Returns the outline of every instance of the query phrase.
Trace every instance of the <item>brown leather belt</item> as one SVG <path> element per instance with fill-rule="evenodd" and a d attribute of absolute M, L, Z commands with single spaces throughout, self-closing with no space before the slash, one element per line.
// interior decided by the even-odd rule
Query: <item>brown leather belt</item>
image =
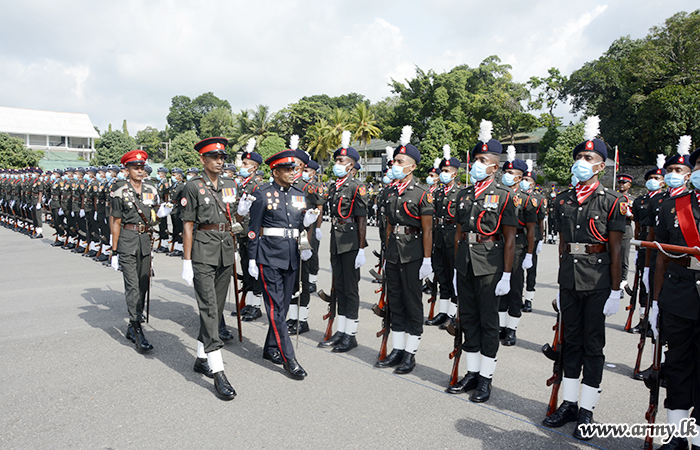
<path fill-rule="evenodd" d="M 589 244 L 567 243 L 565 245 L 565 249 L 568 253 L 573 254 L 591 254 L 607 252 L 607 244 Z"/>
<path fill-rule="evenodd" d="M 691 270 L 700 271 L 700 262 L 697 258 L 689 256 L 678 258 L 671 258 L 670 261 L 675 264 Z"/>
<path fill-rule="evenodd" d="M 436 219 L 437 224 L 440 225 L 451 225 L 457 223 L 452 219 L 440 217 Z"/>
<path fill-rule="evenodd" d="M 503 239 L 501 234 L 488 235 L 484 235 L 479 233 L 462 232 L 461 236 L 461 240 L 465 242 L 474 243 L 479 243 L 500 241 Z"/>
<path fill-rule="evenodd" d="M 148 232 L 150 230 L 148 226 L 143 224 L 122 224 L 122 228 L 127 229 L 125 230 L 135 231 L 139 233 L 143 233 Z"/>
<path fill-rule="evenodd" d="M 398 226 L 398 225 L 393 227 L 393 233 L 398 234 L 418 234 L 422 233 L 422 229 L 417 227 L 409 226 Z"/>
<path fill-rule="evenodd" d="M 352 217 L 346 218 L 346 219 L 338 217 L 332 217 L 332 224 L 335 225 L 340 225 L 350 223 L 355 223 L 356 221 L 354 216 Z"/>
<path fill-rule="evenodd" d="M 210 231 L 229 232 L 231 231 L 231 227 L 230 223 L 219 223 L 217 224 L 199 224 L 197 229 L 201 231 Z"/>

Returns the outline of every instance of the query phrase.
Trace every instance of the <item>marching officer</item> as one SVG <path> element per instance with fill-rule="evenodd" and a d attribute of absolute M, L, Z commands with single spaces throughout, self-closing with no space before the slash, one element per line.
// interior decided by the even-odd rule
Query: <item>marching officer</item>
<path fill-rule="evenodd" d="M 181 203 L 184 193 L 185 182 L 184 173 L 181 168 L 176 167 L 171 170 L 172 175 L 171 180 L 170 198 L 174 209 L 171 215 L 173 227 L 172 226 L 171 245 L 172 250 L 167 256 L 179 256 L 174 253 L 182 250 L 175 248 L 178 246 L 182 249 L 182 237 L 183 225 L 182 214 L 184 210 Z"/>
<path fill-rule="evenodd" d="M 322 185 L 317 181 L 317 174 L 320 166 L 316 161 L 310 160 L 303 172 L 302 177 L 303 181 L 309 184 L 309 189 L 316 200 L 316 208 L 321 211 L 319 220 L 316 224 L 312 226 L 309 232 L 309 240 L 313 250 L 313 254 L 309 262 L 309 293 L 316 292 L 319 267 L 319 250 L 320 242 L 323 237 L 321 226 L 323 219 L 323 207 L 327 200 L 323 193 Z M 308 318 L 308 307 L 306 313 Z"/>
<path fill-rule="evenodd" d="M 392 351 L 385 359 L 375 362 L 377 367 L 396 367 L 394 373 L 405 374 L 410 373 L 415 367 L 415 357 L 423 331 L 423 310 L 421 281 L 433 272 L 431 260 L 432 244 L 433 198 L 428 189 L 418 183 L 413 174 L 421 158 L 419 150 L 409 142 L 413 131 L 409 125 L 402 129 L 400 144 L 395 150 L 393 155 L 392 174 L 397 183 L 388 191 L 386 205 L 387 227 L 386 233 L 385 280 L 386 295 L 391 314 Z"/>
<path fill-rule="evenodd" d="M 224 345 L 220 331 L 224 308 L 235 262 L 235 247 L 233 232 L 235 208 L 235 184 L 232 180 L 220 177 L 227 154 L 225 150 L 228 140 L 222 137 L 211 137 L 198 142 L 193 148 L 199 152 L 204 173 L 191 178 L 186 185 L 181 202 L 183 209 L 183 240 L 184 256 L 182 278 L 190 285 L 194 283 L 195 293 L 200 315 L 200 329 L 197 341 L 197 355 L 194 366 L 194 371 L 214 379 L 215 393 L 221 400 L 232 400 L 237 394 L 225 375 L 221 349 Z"/>
<path fill-rule="evenodd" d="M 495 180 L 503 149 L 499 141 L 491 138 L 492 122 L 481 120 L 479 141 L 471 152 L 472 167 L 470 173 L 474 184 L 464 189 L 458 196 L 457 223 L 455 238 L 457 242 L 454 281 L 459 299 L 460 328 L 464 335 L 463 349 L 466 353 L 467 374 L 455 385 L 447 388 L 446 393 L 457 394 L 473 390 L 470 399 L 475 402 L 485 402 L 490 398 L 492 378 L 495 370 L 499 343 L 499 298 L 511 290 L 511 274 L 514 267 L 515 237 L 518 221 L 512 191 Z"/>
<path fill-rule="evenodd" d="M 159 195 L 163 202 L 170 202 L 170 192 L 171 184 L 167 176 L 169 170 L 165 167 L 161 167 L 157 169 L 157 187 Z M 157 253 L 168 253 L 169 251 L 170 236 L 168 230 L 168 215 L 160 221 L 158 228 L 159 242 L 159 246 L 156 250 Z"/>
<path fill-rule="evenodd" d="M 328 201 L 331 216 L 330 253 L 334 292 L 337 304 L 337 331 L 329 340 L 320 342 L 318 346 L 324 348 L 333 347 L 332 351 L 342 353 L 357 347 L 356 335 L 359 322 L 359 292 L 360 268 L 366 261 L 364 250 L 366 246 L 366 220 L 367 210 L 366 187 L 350 174 L 360 157 L 358 152 L 350 146 L 350 131 L 344 131 L 342 135 L 341 148 L 335 151 L 333 171 L 337 179 L 330 187 Z"/>
<path fill-rule="evenodd" d="M 50 201 L 49 205 L 53 222 L 52 224 L 56 234 L 56 239 L 52 246 L 62 246 L 66 238 L 65 216 L 63 214 L 59 214 L 59 210 L 61 207 L 61 192 L 64 181 L 63 178 L 63 170 L 59 169 L 55 169 L 51 175 L 50 188 Z"/>
<path fill-rule="evenodd" d="M 77 167 L 74 173 L 74 181 L 71 186 L 72 190 L 71 215 L 74 219 L 77 233 L 77 240 L 76 247 L 71 250 L 75 253 L 84 253 L 87 239 L 87 223 L 85 219 L 85 192 L 86 188 L 85 175 L 86 170 L 82 167 Z"/>
<path fill-rule="evenodd" d="M 273 182 L 260 185 L 252 194 L 254 199 L 250 208 L 249 237 L 249 262 L 248 271 L 253 278 L 261 280 L 263 295 L 268 317 L 269 327 L 262 357 L 276 364 L 282 364 L 285 371 L 294 379 L 303 379 L 308 375 L 298 362 L 289 335 L 286 323 L 286 319 L 292 295 L 296 290 L 297 272 L 299 268 L 300 252 L 298 241 L 301 231 L 313 223 L 319 216 L 312 211 L 305 211 L 307 207 L 303 192 L 292 185 L 295 173 L 295 150 L 284 150 L 268 158 L 265 163 L 269 165 L 272 172 Z M 301 259 L 307 259 L 312 255 L 310 250 L 303 249 Z"/>
<path fill-rule="evenodd" d="M 108 220 L 108 206 L 110 197 L 108 188 L 110 180 L 107 176 L 113 177 L 114 172 L 109 170 L 110 166 L 100 166 L 96 176 L 97 183 L 95 194 L 95 205 L 97 233 L 98 242 L 99 246 L 99 250 L 93 259 L 99 262 L 103 262 L 107 260 L 110 249 L 110 230 Z"/>
<path fill-rule="evenodd" d="M 34 232 L 31 239 L 36 239 L 43 238 L 43 232 L 42 228 L 43 222 L 42 218 L 43 202 L 43 198 L 45 187 L 45 183 L 40 175 L 43 171 L 39 168 L 35 168 L 33 174 L 34 175 L 30 185 L 31 193 L 31 208 Z"/>
<path fill-rule="evenodd" d="M 558 279 L 560 287 L 558 307 L 563 325 L 563 379 L 561 385 L 563 402 L 556 411 L 544 419 L 543 424 L 548 427 L 560 427 L 571 421 L 577 422 L 573 437 L 584 439 L 578 425 L 591 423 L 594 408 L 600 396 L 604 362 L 603 348 L 605 344 L 605 318 L 620 311 L 621 242 L 625 228 L 625 218 L 628 206 L 624 197 L 602 186 L 597 175 L 604 169 L 607 156 L 606 144 L 597 137 L 599 117 L 592 117 L 586 120 L 585 140 L 573 150 L 574 164 L 571 171 L 580 182 L 574 187 L 557 195 L 555 211 L 560 239 L 559 245 L 560 263 Z M 579 403 L 580 376 L 583 368 L 583 377 Z"/>
<path fill-rule="evenodd" d="M 544 227 L 544 219 L 546 215 L 547 203 L 546 197 L 534 189 L 536 185 L 536 176 L 533 167 L 533 161 L 529 159 L 525 161 L 528 169 L 524 174 L 519 187 L 529 196 L 531 204 L 536 205 L 536 213 L 535 232 L 534 236 L 535 242 L 535 251 L 532 255 L 532 267 L 526 270 L 524 304 L 523 302 L 522 312 L 532 312 L 532 302 L 534 298 L 537 272 L 538 256 L 542 249 L 543 234 L 547 231 Z"/>
<path fill-rule="evenodd" d="M 625 232 L 623 236 L 621 260 L 622 264 L 621 282 L 620 289 L 621 293 L 628 285 L 627 277 L 629 268 L 630 242 L 634 234 L 632 223 L 633 219 L 632 207 L 634 198 L 631 197 L 630 190 L 634 177 L 630 175 L 622 173 L 617 173 L 617 192 L 623 196 L 625 201 L 629 206 L 627 210 Z"/>

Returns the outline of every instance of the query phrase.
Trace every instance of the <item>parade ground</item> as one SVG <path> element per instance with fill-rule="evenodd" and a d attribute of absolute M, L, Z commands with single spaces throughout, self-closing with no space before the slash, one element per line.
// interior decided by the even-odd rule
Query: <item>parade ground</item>
<path fill-rule="evenodd" d="M 122 274 L 72 252 L 48 246 L 53 241 L 52 228 L 45 226 L 46 239 L 34 240 L 0 227 L 0 348 L 5 367 L 0 374 L 0 449 L 191 449 L 206 448 L 239 449 L 381 449 L 576 449 L 580 448 L 641 449 L 641 438 L 595 438 L 587 443 L 571 438 L 574 422 L 554 431 L 542 426 L 551 390 L 544 382 L 552 375 L 552 364 L 541 352 L 542 345 L 552 341 L 555 316 L 551 303 L 557 292 L 557 247 L 546 243 L 539 257 L 537 290 L 532 313 L 524 314 L 517 331 L 517 345 L 499 348 L 491 399 L 482 405 L 470 402 L 467 395 L 446 395 L 452 363 L 453 337 L 435 327 L 425 327 L 413 372 L 402 376 L 373 366 L 379 352 L 381 320 L 370 309 L 379 297 L 369 271 L 377 262 L 371 251 L 379 248 L 377 227 L 368 227 L 367 263 L 361 270 L 358 348 L 341 355 L 315 346 L 323 337 L 327 304 L 312 293 L 309 322 L 311 331 L 299 337 L 297 359 L 309 375 L 303 382 L 290 379 L 281 367 L 262 359 L 262 348 L 267 330 L 266 317 L 243 324 L 243 342 L 231 341 L 223 349 L 226 374 L 239 395 L 230 403 L 214 396 L 213 381 L 193 371 L 199 322 L 193 288 L 181 280 L 182 260 L 157 253 L 154 260 L 149 323 L 144 325 L 144 333 L 155 349 L 147 355 L 138 354 L 124 335 L 128 323 Z M 642 382 L 631 379 L 640 335 L 623 332 L 629 298 L 625 295 L 620 312 L 607 320 L 606 364 L 602 384 L 602 394 L 593 416 L 597 423 L 643 424 L 650 394 Z M 329 292 L 331 286 L 328 243 L 329 223 L 324 221 L 318 288 Z M 236 318 L 231 316 L 232 302 L 226 306 L 226 322 L 237 338 Z M 648 341 L 642 367 L 651 365 L 651 345 Z M 666 422 L 665 410 L 661 407 L 656 422 Z M 467 371 L 463 357 L 459 377 Z M 426 316 L 428 295 L 424 294 Z"/>

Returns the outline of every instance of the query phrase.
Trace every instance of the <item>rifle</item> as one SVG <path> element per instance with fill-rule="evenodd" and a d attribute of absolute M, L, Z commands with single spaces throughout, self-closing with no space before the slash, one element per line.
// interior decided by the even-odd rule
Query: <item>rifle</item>
<path fill-rule="evenodd" d="M 384 360 L 387 356 L 387 351 L 388 339 L 390 332 L 390 313 L 389 304 L 386 298 L 386 275 L 382 279 L 382 284 L 381 288 L 375 291 L 375 293 L 382 292 L 378 303 L 372 307 L 374 312 L 382 318 L 382 329 L 375 335 L 378 337 L 382 337 L 378 358 L 378 362 Z M 383 267 L 385 263 L 383 259 L 380 263 Z"/>
<path fill-rule="evenodd" d="M 151 281 L 153 273 L 153 263 L 154 253 L 153 249 L 154 237 L 152 231 L 149 232 L 150 238 L 151 248 L 149 274 L 148 285 L 146 297 L 146 323 L 149 323 L 150 313 L 150 301 Z"/>
<path fill-rule="evenodd" d="M 665 252 L 673 252 L 684 253 L 688 255 L 700 256 L 700 248 L 690 247 L 668 244 L 664 244 L 654 241 L 648 241 L 634 240 L 634 239 L 630 241 L 631 245 L 647 248 L 654 250 L 661 250 Z"/>
<path fill-rule="evenodd" d="M 240 304 L 241 302 L 239 294 L 238 283 L 238 276 L 235 258 L 234 256 L 233 270 L 234 285 L 235 299 L 237 311 L 236 315 L 237 319 L 238 332 L 239 342 L 242 342 L 242 326 L 240 310 L 241 308 Z M 231 233 L 234 243 L 234 255 L 236 251 L 237 245 L 237 241 L 234 232 Z"/>
<path fill-rule="evenodd" d="M 633 283 L 632 293 L 630 297 L 630 304 L 626 308 L 627 311 L 629 311 L 628 317 L 624 329 L 625 331 L 629 331 L 631 329 L 631 325 L 636 306 L 637 298 L 639 291 L 640 272 L 639 267 L 635 262 L 636 269 L 635 274 L 634 285 Z"/>
<path fill-rule="evenodd" d="M 652 302 L 650 294 L 648 295 L 645 307 L 645 318 L 642 329 L 640 329 L 640 340 L 637 346 L 638 348 L 638 352 L 634 368 L 632 377 L 635 379 L 643 379 L 643 373 L 640 369 L 641 361 L 645 345 L 646 340 L 646 336 L 650 325 L 648 319 L 651 309 Z"/>
<path fill-rule="evenodd" d="M 332 285 L 330 295 L 325 294 L 323 290 L 319 290 L 318 294 L 321 299 L 329 304 L 328 313 L 323 316 L 323 320 L 328 320 L 326 330 L 324 336 L 324 341 L 328 341 L 332 336 L 332 332 L 334 320 L 336 316 L 336 301 L 334 275 L 332 281 Z"/>
<path fill-rule="evenodd" d="M 650 394 L 649 407 L 645 414 L 645 418 L 649 424 L 654 425 L 658 408 L 659 396 L 661 377 L 663 376 L 661 372 L 661 359 L 662 345 L 660 337 L 657 337 L 654 349 L 653 362 L 651 369 L 644 379 L 645 384 L 650 390 Z M 646 450 L 653 450 L 653 437 L 650 432 L 646 434 L 643 449 Z"/>
<path fill-rule="evenodd" d="M 428 303 L 430 304 L 430 308 L 429 315 L 428 319 L 431 320 L 434 318 L 434 312 L 435 306 L 437 299 L 437 280 L 435 274 L 433 274 L 433 279 L 431 282 L 431 297 L 429 298 Z"/>
<path fill-rule="evenodd" d="M 454 340 L 454 347 L 453 351 L 449 355 L 449 359 L 454 359 L 453 366 L 451 373 L 450 382 L 449 386 L 453 386 L 457 384 L 459 380 L 459 364 L 462 352 L 462 345 L 463 335 L 461 329 L 461 322 L 459 314 L 459 306 L 455 315 Z"/>
<path fill-rule="evenodd" d="M 553 308 L 557 313 L 557 319 L 555 324 L 552 328 L 555 332 L 552 345 L 548 343 L 544 344 L 541 350 L 546 357 L 553 361 L 553 375 L 546 381 L 546 385 L 552 387 L 548 408 L 546 415 L 549 416 L 557 410 L 558 404 L 558 396 L 563 374 L 563 329 L 561 313 L 556 306 L 556 299 L 552 303 Z"/>

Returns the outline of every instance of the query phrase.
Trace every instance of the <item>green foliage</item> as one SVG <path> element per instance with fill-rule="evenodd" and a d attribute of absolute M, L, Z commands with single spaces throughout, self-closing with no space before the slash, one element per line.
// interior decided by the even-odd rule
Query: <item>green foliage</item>
<path fill-rule="evenodd" d="M 194 145 L 200 140 L 196 133 L 192 129 L 176 136 L 172 141 L 168 159 L 164 161 L 163 165 L 169 169 L 178 167 L 186 171 L 190 167 L 202 168 L 200 160 L 199 153 L 194 149 Z"/>
<path fill-rule="evenodd" d="M 222 108 L 231 111 L 231 107 L 228 101 L 220 99 L 210 92 L 206 92 L 193 100 L 186 96 L 180 95 L 172 98 L 169 113 L 167 117 L 167 121 L 172 137 L 187 131 L 194 131 L 198 136 L 202 136 L 202 128 L 201 121 L 206 114 L 217 108 Z"/>
<path fill-rule="evenodd" d="M 153 127 L 147 126 L 146 128 L 137 132 L 135 138 L 136 144 L 149 154 L 149 160 L 155 162 L 161 162 L 164 158 L 164 152 L 161 145 L 162 139 L 162 135 L 160 131 Z"/>
<path fill-rule="evenodd" d="M 37 152 L 29 148 L 25 147 L 25 143 L 22 139 L 11 137 L 8 134 L 0 133 L 0 168 L 16 168 L 37 167 L 41 158 Z"/>
<path fill-rule="evenodd" d="M 127 136 L 129 136 L 128 128 L 127 124 L 127 120 L 125 118 L 123 121 L 122 129 L 122 133 L 123 133 Z"/>
<path fill-rule="evenodd" d="M 275 154 L 286 149 L 286 143 L 283 138 L 274 134 L 269 134 L 259 145 L 257 151 L 262 157 L 263 161 Z M 265 171 L 265 178 L 269 177 L 271 173 L 267 164 L 262 164 L 259 169 Z"/>
<path fill-rule="evenodd" d="M 347 126 L 347 129 L 353 132 L 352 139 L 360 142 L 362 147 L 361 150 L 365 151 L 365 159 L 367 158 L 366 149 L 368 144 L 371 143 L 372 138 L 376 138 L 380 135 L 381 131 L 376 125 L 376 121 L 370 110 L 365 103 L 357 103 L 350 116 L 350 122 Z"/>
<path fill-rule="evenodd" d="M 96 142 L 95 146 L 96 152 L 92 162 L 96 166 L 112 164 L 118 164 L 122 156 L 127 152 L 139 148 L 135 140 L 121 131 L 106 131 Z"/>
<path fill-rule="evenodd" d="M 269 107 L 265 105 L 258 105 L 255 110 L 244 110 L 234 118 L 232 134 L 236 136 L 232 146 L 235 151 L 245 147 L 248 141 L 251 137 L 256 139 L 256 146 L 259 146 L 261 142 L 268 136 L 274 134 L 271 129 L 272 124 Z"/>
<path fill-rule="evenodd" d="M 230 138 L 234 135 L 233 124 L 233 118 L 230 110 L 223 107 L 217 107 L 204 114 L 200 123 L 201 127 L 201 135 L 203 138 L 219 136 Z"/>
<path fill-rule="evenodd" d="M 569 127 L 559 135 L 555 142 L 554 146 L 544 155 L 542 168 L 545 178 L 550 181 L 554 181 L 560 184 L 568 185 L 571 178 L 571 167 L 574 163 L 572 155 L 574 147 L 583 141 L 583 135 L 584 123 L 579 123 Z"/>
<path fill-rule="evenodd" d="M 549 150 L 555 146 L 560 134 L 556 126 L 550 124 L 542 139 L 539 144 L 538 149 L 538 162 L 542 163 L 544 156 Z"/>
<path fill-rule="evenodd" d="M 553 67 L 548 70 L 549 76 L 542 78 L 534 76 L 530 78 L 527 84 L 532 90 L 539 90 L 534 100 L 529 101 L 528 108 L 531 110 L 538 110 L 547 109 L 547 115 L 543 114 L 545 119 L 544 125 L 550 127 L 560 125 L 560 119 L 554 115 L 554 110 L 558 104 L 566 100 L 565 90 L 567 81 L 567 77 L 561 74 L 559 69 Z"/>

